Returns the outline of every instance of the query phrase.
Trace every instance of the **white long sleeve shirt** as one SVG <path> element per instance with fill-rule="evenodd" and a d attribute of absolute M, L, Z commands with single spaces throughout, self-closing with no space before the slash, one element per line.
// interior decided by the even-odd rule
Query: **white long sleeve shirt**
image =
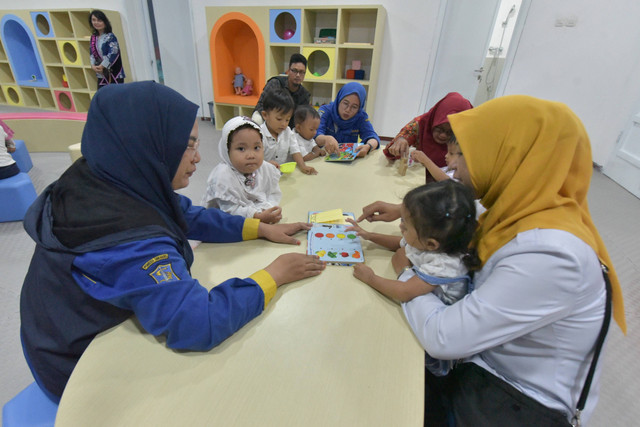
<path fill-rule="evenodd" d="M 280 173 L 276 167 L 266 161 L 260 167 L 256 172 L 254 188 L 244 185 L 246 177 L 230 165 L 226 163 L 220 163 L 211 172 L 207 181 L 207 187 L 201 201 L 202 206 L 209 208 L 214 207 L 235 215 L 239 215 L 248 218 L 253 218 L 254 214 L 279 205 L 282 195 L 279 185 Z"/>
<path fill-rule="evenodd" d="M 292 130 L 288 127 L 275 138 L 273 137 L 265 122 L 261 126 L 261 131 L 263 135 L 264 157 L 264 161 L 275 161 L 280 164 L 291 161 L 291 155 L 295 153 L 299 153 L 300 149 L 294 134 Z"/>
<path fill-rule="evenodd" d="M 594 345 L 603 321 L 605 301 L 605 287 L 598 257 L 589 245 L 568 232 L 549 229 L 536 229 L 521 233 L 493 254 L 474 278 L 475 290 L 457 303 L 446 307 L 434 294 L 423 295 L 403 305 L 406 317 L 421 344 L 432 357 L 443 359 L 455 359 L 466 358 L 502 378 L 527 395 L 547 406 L 565 412 L 569 420 L 574 413 L 592 358 Z M 587 421 L 597 402 L 601 363 L 600 359 L 582 417 L 583 423 Z"/>

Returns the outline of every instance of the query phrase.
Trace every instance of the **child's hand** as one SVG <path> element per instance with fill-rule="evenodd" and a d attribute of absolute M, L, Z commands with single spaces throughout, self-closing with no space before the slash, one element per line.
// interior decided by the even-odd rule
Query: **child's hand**
<path fill-rule="evenodd" d="M 318 173 L 314 168 L 310 166 L 304 165 L 305 166 L 301 166 L 300 169 L 304 174 L 311 175 L 317 175 Z"/>
<path fill-rule="evenodd" d="M 352 226 L 346 228 L 345 231 L 354 231 L 362 238 L 366 240 L 370 240 L 370 233 L 360 227 L 356 221 L 350 218 L 346 218 L 346 221 L 353 225 L 350 225 Z"/>
<path fill-rule="evenodd" d="M 353 273 L 354 277 L 365 283 L 369 284 L 372 282 L 375 275 L 374 271 L 369 267 L 363 264 L 355 264 L 354 266 Z"/>
<path fill-rule="evenodd" d="M 411 158 L 415 161 L 420 163 L 424 165 L 429 159 L 427 155 L 423 152 L 419 150 L 416 150 L 411 153 Z"/>
<path fill-rule="evenodd" d="M 306 278 L 319 275 L 326 268 L 326 263 L 319 260 L 318 256 L 307 255 L 296 253 L 290 253 L 282 255 L 277 258 L 268 266 L 263 269 L 270 274 L 278 286 Z"/>
<path fill-rule="evenodd" d="M 278 222 L 282 219 L 282 207 L 277 206 L 262 211 L 254 214 L 254 218 L 257 218 L 264 222 L 268 224 L 274 224 Z"/>
<path fill-rule="evenodd" d="M 312 225 L 308 223 L 304 223 L 300 222 L 287 224 L 268 224 L 261 222 L 258 228 L 258 237 L 277 243 L 300 245 L 300 241 L 291 236 L 301 231 L 306 231 L 310 229 Z"/>

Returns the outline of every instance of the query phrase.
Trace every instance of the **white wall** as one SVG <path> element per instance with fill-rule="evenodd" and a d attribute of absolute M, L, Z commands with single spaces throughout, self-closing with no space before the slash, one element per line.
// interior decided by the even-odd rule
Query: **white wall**
<path fill-rule="evenodd" d="M 537 0 L 532 2 L 512 67 L 506 83 L 505 94 L 527 94 L 566 103 L 582 120 L 591 138 L 594 162 L 603 165 L 614 148 L 616 140 L 633 111 L 633 107 L 640 99 L 640 27 L 638 23 L 640 16 L 640 3 L 633 0 L 612 0 L 607 2 L 605 8 L 600 0 Z M 555 27 L 556 19 L 576 18 L 576 27 Z"/>
<path fill-rule="evenodd" d="M 193 102 L 201 105 L 200 115 L 209 115 L 208 110 L 202 108 L 201 95 L 199 89 L 197 63 L 195 52 L 193 28 L 189 4 L 189 0 L 153 0 L 155 18 L 162 66 L 165 85 L 174 89 Z"/>
<path fill-rule="evenodd" d="M 416 0 L 404 1 L 400 9 L 398 1 L 382 0 L 374 2 L 385 7 L 387 15 L 376 99 L 375 114 L 371 119 L 380 135 L 393 136 L 411 119 L 421 113 L 420 104 L 432 47 L 433 32 L 436 26 L 439 0 Z M 209 38 L 206 25 L 205 6 L 264 6 L 269 3 L 262 1 L 235 0 L 235 1 L 191 0 L 194 22 L 193 21 L 202 97 L 204 102 L 213 101 L 213 94 L 209 52 Z M 273 2 L 273 6 L 311 6 L 319 4 L 326 5 L 369 5 L 373 2 L 359 0 L 345 1 L 326 0 L 320 3 L 312 1 L 282 1 Z"/>

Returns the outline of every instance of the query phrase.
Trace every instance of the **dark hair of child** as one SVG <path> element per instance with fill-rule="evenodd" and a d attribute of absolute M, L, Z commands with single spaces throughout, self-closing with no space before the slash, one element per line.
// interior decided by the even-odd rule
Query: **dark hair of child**
<path fill-rule="evenodd" d="M 105 14 L 100 10 L 93 10 L 89 15 L 88 19 L 90 27 L 93 29 L 93 34 L 94 34 L 98 35 L 98 31 L 94 28 L 91 19 L 92 21 L 92 16 L 94 16 L 98 19 L 104 22 L 105 26 L 104 33 L 112 33 L 112 27 L 109 20 Z"/>
<path fill-rule="evenodd" d="M 229 151 L 233 139 L 233 135 L 238 131 L 245 129 L 249 129 L 254 130 L 260 137 L 261 142 L 262 140 L 262 133 L 254 126 L 248 123 L 244 123 L 229 133 L 227 141 L 227 150 Z"/>
<path fill-rule="evenodd" d="M 267 112 L 273 110 L 281 111 L 283 113 L 294 112 L 295 104 L 291 96 L 288 92 L 283 89 L 276 89 L 278 90 L 268 91 L 265 94 L 263 102 L 263 111 Z"/>
<path fill-rule="evenodd" d="M 450 255 L 463 254 L 463 262 L 470 271 L 479 268 L 479 260 L 475 251 L 469 251 L 469 245 L 477 226 L 475 202 L 472 191 L 462 184 L 450 179 L 423 185 L 408 192 L 403 199 L 403 204 L 409 215 L 409 219 L 416 230 L 419 240 L 424 241 L 431 238 L 439 242 L 439 251 Z"/>
<path fill-rule="evenodd" d="M 296 108 L 294 115 L 294 124 L 297 125 L 302 123 L 309 118 L 320 118 L 318 111 L 310 105 L 301 105 Z"/>
<path fill-rule="evenodd" d="M 299 53 L 295 53 L 291 55 L 289 63 L 289 68 L 290 68 L 292 64 L 299 63 L 305 64 L 304 65 L 306 69 L 307 66 L 307 60 L 304 55 L 303 55 Z"/>

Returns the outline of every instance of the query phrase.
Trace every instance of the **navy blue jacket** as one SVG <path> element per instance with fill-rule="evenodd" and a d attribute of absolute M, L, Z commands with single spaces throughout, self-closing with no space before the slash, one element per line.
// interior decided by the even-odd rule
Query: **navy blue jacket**
<path fill-rule="evenodd" d="M 29 210 L 24 220 L 24 227 L 37 244 L 23 287 L 21 297 L 21 336 L 27 361 L 38 383 L 53 395 L 61 396 L 67 381 L 79 358 L 96 335 L 122 322 L 135 313 L 142 326 L 153 335 L 165 335 L 167 346 L 179 349 L 206 350 L 218 344 L 263 311 L 265 294 L 253 279 L 230 279 L 208 291 L 189 275 L 190 262 L 180 238 L 166 226 L 165 219 L 146 203 L 97 178 L 90 173 L 85 160 L 80 158 L 59 180 L 48 187 Z M 179 205 L 188 228 L 186 234 L 188 238 L 212 242 L 230 242 L 242 240 L 245 219 L 216 210 L 193 206 L 188 198 L 180 196 Z"/>

